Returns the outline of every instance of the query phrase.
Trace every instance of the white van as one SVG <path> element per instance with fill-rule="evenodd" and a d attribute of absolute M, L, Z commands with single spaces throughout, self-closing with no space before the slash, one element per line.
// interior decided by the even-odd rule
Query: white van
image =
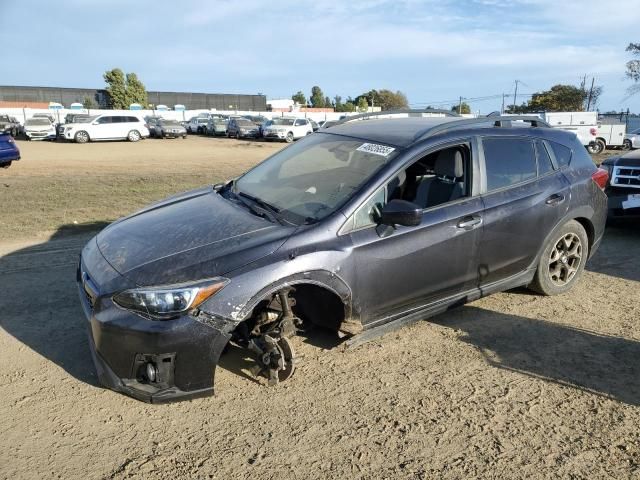
<path fill-rule="evenodd" d="M 543 119 L 553 128 L 558 128 L 575 133 L 581 142 L 587 149 L 592 154 L 600 153 L 605 147 L 602 143 L 597 142 L 598 129 L 597 112 L 551 112 L 542 114 Z"/>
<path fill-rule="evenodd" d="M 140 139 L 149 137 L 149 129 L 143 120 L 136 116 L 131 114 L 102 114 L 91 119 L 91 121 L 83 123 L 74 123 L 65 125 L 63 135 L 65 139 L 74 141 L 78 143 L 85 143 L 89 141 L 114 140 L 128 140 L 132 142 L 140 141 Z"/>

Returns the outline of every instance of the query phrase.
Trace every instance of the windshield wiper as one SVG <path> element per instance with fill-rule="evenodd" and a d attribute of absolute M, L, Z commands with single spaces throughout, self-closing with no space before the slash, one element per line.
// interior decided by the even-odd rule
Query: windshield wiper
<path fill-rule="evenodd" d="M 243 197 L 251 201 L 256 205 L 260 207 L 260 210 L 256 210 L 254 206 L 248 205 L 243 201 L 254 213 L 263 216 L 268 216 L 270 220 L 277 222 L 284 225 L 284 223 L 280 215 L 281 211 L 280 209 L 258 198 L 244 192 L 238 192 L 236 197 Z"/>

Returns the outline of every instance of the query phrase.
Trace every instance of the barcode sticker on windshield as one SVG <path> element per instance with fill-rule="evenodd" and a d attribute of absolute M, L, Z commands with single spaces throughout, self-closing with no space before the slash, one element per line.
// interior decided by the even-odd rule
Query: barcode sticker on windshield
<path fill-rule="evenodd" d="M 364 152 L 383 156 L 387 156 L 395 150 L 395 148 L 383 145 L 367 143 L 365 143 L 358 147 L 356 151 L 360 151 Z"/>

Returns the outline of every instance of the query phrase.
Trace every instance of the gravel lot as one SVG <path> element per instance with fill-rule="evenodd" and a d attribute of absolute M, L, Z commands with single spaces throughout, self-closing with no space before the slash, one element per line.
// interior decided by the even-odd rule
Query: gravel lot
<path fill-rule="evenodd" d="M 74 278 L 77 255 L 94 228 L 163 195 L 232 176 L 282 147 L 278 144 L 192 137 L 186 140 L 150 140 L 136 144 L 120 143 L 79 145 L 19 142 L 24 159 L 0 173 L 0 378 L 0 478 L 164 479 L 185 478 L 407 478 L 416 479 L 439 478 L 640 478 L 640 225 L 609 228 L 602 246 L 577 287 L 567 295 L 546 299 L 521 290 L 496 295 L 393 333 L 346 352 L 334 337 L 320 333 L 298 341 L 297 350 L 304 358 L 293 379 L 272 389 L 248 375 L 251 362 L 242 351 L 232 349 L 224 356 L 216 378 L 217 397 L 159 406 L 148 405 L 99 387 L 91 360 Z"/>

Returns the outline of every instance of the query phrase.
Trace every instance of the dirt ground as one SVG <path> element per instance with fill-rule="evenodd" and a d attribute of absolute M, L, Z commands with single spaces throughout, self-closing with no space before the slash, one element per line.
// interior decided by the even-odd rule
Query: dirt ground
<path fill-rule="evenodd" d="M 293 379 L 272 389 L 249 376 L 250 360 L 241 350 L 230 349 L 216 373 L 216 397 L 160 406 L 148 405 L 99 387 L 88 349 L 85 324 L 75 288 L 75 265 L 79 251 L 92 233 L 87 231 L 163 195 L 235 175 L 282 146 L 274 144 L 191 137 L 186 140 L 173 140 L 81 145 L 20 142 L 23 159 L 0 175 L 0 478 L 163 479 L 188 478 L 208 479 L 441 478 L 532 478 L 640 478 L 640 225 L 609 228 L 602 246 L 572 293 L 548 299 L 521 290 L 495 295 L 393 333 L 352 350 L 345 350 L 333 337 L 322 333 L 298 341 L 297 350 L 304 357 Z"/>

